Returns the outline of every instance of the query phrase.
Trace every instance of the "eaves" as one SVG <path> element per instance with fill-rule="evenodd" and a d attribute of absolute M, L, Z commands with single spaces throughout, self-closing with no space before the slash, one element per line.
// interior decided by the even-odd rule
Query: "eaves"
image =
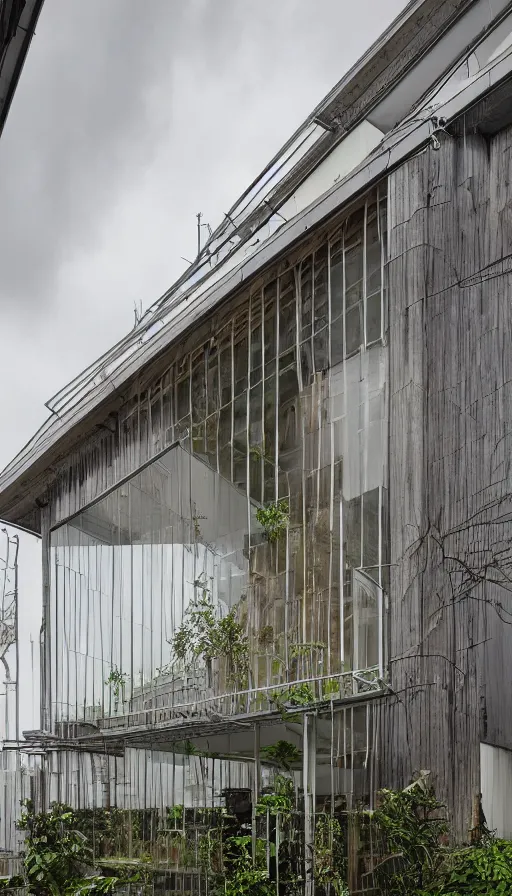
<path fill-rule="evenodd" d="M 491 64 L 446 103 L 434 109 L 424 111 L 424 119 L 403 123 L 388 136 L 374 153 L 342 181 L 320 197 L 292 221 L 287 223 L 236 269 L 199 294 L 195 292 L 183 298 L 179 315 L 167 324 L 107 378 L 91 389 L 87 396 L 62 419 L 55 418 L 47 427 L 0 475 L 0 516 L 9 521 L 18 522 L 32 509 L 35 498 L 40 495 L 48 481 L 48 470 L 89 433 L 95 424 L 106 415 L 119 394 L 139 371 L 159 356 L 232 293 L 275 261 L 319 224 L 350 203 L 410 157 L 424 148 L 432 138 L 436 128 L 433 117 L 446 119 L 447 124 L 455 120 L 512 75 L 512 50 Z"/>

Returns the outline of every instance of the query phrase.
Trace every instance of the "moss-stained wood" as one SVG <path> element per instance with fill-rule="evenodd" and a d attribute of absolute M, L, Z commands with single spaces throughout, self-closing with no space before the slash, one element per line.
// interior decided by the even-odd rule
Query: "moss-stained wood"
<path fill-rule="evenodd" d="M 485 278 L 487 267 L 512 253 L 512 197 L 510 189 L 512 129 L 507 129 L 487 143 L 477 135 L 444 139 L 439 152 L 429 149 L 389 177 L 390 411 L 390 514 L 392 557 L 391 620 L 391 697 L 381 713 L 381 782 L 400 786 L 416 769 L 431 768 L 439 795 L 448 802 L 457 836 L 466 837 L 471 824 L 472 799 L 479 790 L 479 740 L 512 747 L 512 700 L 504 681 L 512 663 L 510 571 L 511 451 L 512 426 L 511 273 Z"/>

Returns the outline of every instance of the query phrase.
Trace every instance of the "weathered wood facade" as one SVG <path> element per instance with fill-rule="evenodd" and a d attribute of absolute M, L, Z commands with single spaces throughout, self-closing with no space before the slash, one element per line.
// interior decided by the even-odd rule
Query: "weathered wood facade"
<path fill-rule="evenodd" d="M 448 801 L 458 836 L 465 839 L 472 823 L 472 805 L 480 790 L 479 741 L 512 749 L 512 705 L 508 678 L 512 669 L 511 520 L 512 358 L 511 194 L 510 189 L 512 129 L 508 128 L 487 140 L 475 133 L 455 138 L 444 134 L 439 151 L 429 147 L 389 177 L 390 248 L 388 274 L 390 305 L 390 506 L 392 568 L 390 602 L 390 684 L 395 696 L 382 707 L 381 752 L 381 783 L 401 786 L 416 769 L 432 769 L 440 796 Z"/>
<path fill-rule="evenodd" d="M 512 255 L 508 178 L 512 129 L 506 129 L 487 140 L 477 135 L 443 136 L 439 150 L 431 146 L 395 171 L 388 179 L 389 250 L 387 264 L 387 291 L 389 298 L 390 515 L 391 581 L 389 593 L 388 664 L 390 696 L 380 701 L 376 781 L 383 786 L 404 786 L 416 770 L 431 769 L 440 798 L 447 800 L 456 833 L 463 840 L 471 826 L 474 800 L 480 789 L 480 741 L 510 749 L 512 745 L 511 696 L 504 684 L 512 658 L 510 631 L 510 441 L 512 437 L 510 278 L 506 260 Z M 174 439 L 161 379 L 150 371 L 144 373 L 128 403 L 131 435 L 120 417 L 114 434 L 105 429 L 71 458 L 57 481 L 46 513 L 54 523 L 83 507 Z M 212 333 L 219 324 L 209 322 L 203 333 Z"/>
<path fill-rule="evenodd" d="M 34 464 L 24 454 L 6 479 L 5 506 L 15 522 L 33 517 L 43 534 L 44 662 L 41 743 L 49 750 L 46 797 L 147 812 L 163 824 L 177 801 L 198 814 L 218 808 L 223 786 L 249 793 L 255 806 L 263 788 L 275 786 L 275 767 L 263 769 L 265 752 L 286 741 L 294 758 L 285 767 L 299 800 L 305 856 L 314 842 L 316 817 L 336 810 L 346 820 L 358 802 L 372 807 L 379 787 L 403 787 L 421 770 L 429 770 L 438 796 L 447 806 L 454 838 L 467 841 L 482 787 L 482 744 L 512 752 L 512 628 L 511 465 L 512 433 L 512 127 L 510 123 L 511 65 L 505 75 L 492 58 L 477 90 L 472 79 L 445 121 L 428 107 L 396 128 L 355 173 L 342 202 L 333 188 L 286 228 L 261 261 L 229 270 L 219 293 L 214 283 L 195 294 L 194 269 L 189 292 L 170 300 L 165 324 L 152 309 L 149 323 L 69 392 L 69 419 L 52 421 L 38 441 Z M 211 620 L 235 623 L 244 660 L 236 670 L 233 656 L 198 647 L 180 653 L 177 640 L 192 607 L 206 607 Z M 424 4 L 424 12 L 460 16 L 472 3 Z M 284 512 L 277 538 L 268 537 L 260 511 Z M 339 139 L 323 134 L 308 162 L 314 168 L 326 143 Z M 294 186 L 301 180 L 301 164 L 292 170 Z M 66 415 L 68 396 L 63 392 L 58 406 Z M 350 108 L 356 119 L 359 100 L 355 93 Z M 388 64 L 400 60 L 397 43 Z M 264 202 L 253 217 L 268 216 Z M 492 76 L 499 88 L 489 96 Z M 400 77 L 409 77 L 402 58 Z"/>

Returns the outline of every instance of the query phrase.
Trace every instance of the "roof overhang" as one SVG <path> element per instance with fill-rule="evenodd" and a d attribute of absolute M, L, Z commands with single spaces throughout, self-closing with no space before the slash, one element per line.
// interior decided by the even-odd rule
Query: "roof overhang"
<path fill-rule="evenodd" d="M 22 522 L 29 518 L 37 498 L 43 494 L 53 476 L 55 466 L 121 403 L 120 393 L 142 368 L 155 360 L 233 292 L 279 258 L 289 248 L 303 239 L 311 230 L 350 203 L 410 157 L 428 144 L 436 127 L 430 117 L 422 121 L 413 120 L 407 128 L 397 128 L 365 162 L 293 220 L 285 225 L 243 264 L 198 296 L 184 308 L 179 318 L 166 326 L 128 363 L 99 385 L 63 420 L 55 419 L 37 446 L 28 446 L 0 477 L 0 516 L 8 522 Z M 491 65 L 450 100 L 435 111 L 437 117 L 446 119 L 447 127 L 470 109 L 493 110 L 492 96 L 496 91 L 502 105 L 508 96 L 508 109 L 512 104 L 512 51 Z"/>
<path fill-rule="evenodd" d="M 295 244 L 299 242 L 315 227 L 349 204 L 392 170 L 428 143 L 435 127 L 432 117 L 434 111 L 427 109 L 422 114 L 416 113 L 385 137 L 379 147 L 348 175 L 294 218 L 284 224 L 240 263 L 213 282 L 206 278 L 176 301 L 164 323 L 161 319 L 159 328 L 151 327 L 136 337 L 136 351 L 121 360 L 115 369 L 105 369 L 105 375 L 97 378 L 79 401 L 63 403 L 39 432 L 0 476 L 0 516 L 8 521 L 34 526 L 32 516 L 36 501 L 43 496 L 62 460 L 82 441 L 93 433 L 119 406 L 138 373 L 159 358 L 216 307 L 279 258 Z M 512 52 L 504 54 L 485 67 L 447 102 L 435 109 L 435 115 L 451 123 L 468 110 L 490 107 L 481 101 L 499 88 L 501 109 L 506 101 L 512 76 Z M 351 82 L 363 76 L 368 66 L 383 49 L 383 37 L 340 84 L 322 106 L 324 113 L 339 92 L 349 88 Z M 418 0 L 409 5 L 395 25 L 395 32 L 386 39 L 392 42 L 403 27 L 435 0 Z M 439 5 L 457 15 L 474 4 L 444 0 Z M 389 47 L 386 59 L 395 58 Z"/>
<path fill-rule="evenodd" d="M 0 135 L 3 129 L 33 35 L 44 0 L 27 0 L 23 3 L 18 0 L 0 0 L 0 17 L 5 24 L 10 26 L 7 32 L 5 43 L 0 46 Z M 19 13 L 18 9 L 22 9 L 16 24 L 15 18 Z"/>

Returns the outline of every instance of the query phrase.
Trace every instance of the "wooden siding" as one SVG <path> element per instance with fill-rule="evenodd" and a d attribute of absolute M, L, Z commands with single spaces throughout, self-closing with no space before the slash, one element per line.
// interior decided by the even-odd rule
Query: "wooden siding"
<path fill-rule="evenodd" d="M 499 261 L 512 253 L 512 194 L 511 177 L 512 128 L 505 130 L 487 143 L 480 136 L 444 137 L 439 151 L 429 148 L 391 175 L 389 183 L 390 424 L 390 511 L 392 566 L 390 609 L 390 681 L 394 694 L 381 709 L 380 783 L 402 787 L 414 770 L 432 769 L 439 797 L 447 801 L 457 836 L 467 838 L 473 797 L 479 792 L 479 740 L 512 748 L 512 693 L 507 683 L 512 665 L 512 603 L 510 591 L 510 468 L 512 429 L 511 275 Z"/>

